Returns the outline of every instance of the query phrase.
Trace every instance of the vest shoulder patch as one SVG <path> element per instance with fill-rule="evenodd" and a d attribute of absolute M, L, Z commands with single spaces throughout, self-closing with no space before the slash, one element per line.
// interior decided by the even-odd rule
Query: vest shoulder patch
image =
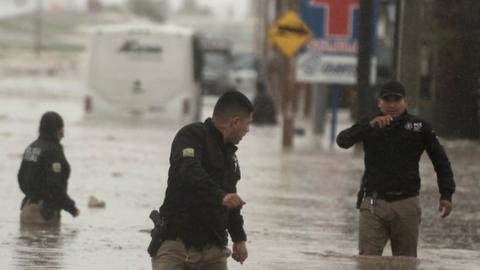
<path fill-rule="evenodd" d="M 182 156 L 185 157 L 194 157 L 195 153 L 195 152 L 194 148 L 184 148 L 182 151 Z"/>
<path fill-rule="evenodd" d="M 56 173 L 61 173 L 62 169 L 61 163 L 57 162 L 53 162 L 55 163 L 52 163 L 52 171 Z"/>

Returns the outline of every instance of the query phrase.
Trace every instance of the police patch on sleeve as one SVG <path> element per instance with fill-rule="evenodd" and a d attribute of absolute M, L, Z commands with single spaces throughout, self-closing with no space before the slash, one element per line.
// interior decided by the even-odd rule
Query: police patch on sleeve
<path fill-rule="evenodd" d="M 193 148 L 186 148 L 182 150 L 182 156 L 185 157 L 194 157 L 194 152 L 195 152 Z"/>
<path fill-rule="evenodd" d="M 37 162 L 39 157 L 41 153 L 41 149 L 39 148 L 32 147 L 28 147 L 25 152 L 23 158 L 24 160 L 28 161 Z"/>
<path fill-rule="evenodd" d="M 61 163 L 57 162 L 53 162 L 55 163 L 52 163 L 52 168 L 53 172 L 57 173 L 61 173 L 62 168 L 61 167 Z"/>

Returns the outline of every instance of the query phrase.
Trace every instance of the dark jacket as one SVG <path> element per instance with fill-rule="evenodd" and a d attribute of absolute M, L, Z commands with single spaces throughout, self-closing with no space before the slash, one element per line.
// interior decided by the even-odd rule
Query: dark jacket
<path fill-rule="evenodd" d="M 42 214 L 47 220 L 53 212 L 63 209 L 74 215 L 77 211 L 75 203 L 67 194 L 68 179 L 70 175 L 70 166 L 64 154 L 63 148 L 58 139 L 56 132 L 63 127 L 63 121 L 60 115 L 55 112 L 46 112 L 41 119 L 39 129 L 39 138 L 29 145 L 25 150 L 18 174 L 18 181 L 20 188 L 25 195 L 22 206 L 28 201 L 36 203 L 41 200 L 43 201 Z"/>
<path fill-rule="evenodd" d="M 168 184 L 163 205 L 160 209 L 161 215 L 165 218 L 167 225 L 165 239 L 171 239 L 182 238 L 187 247 L 191 246 L 202 249 L 208 243 L 223 246 L 227 245 L 227 230 L 234 242 L 246 241 L 246 236 L 243 226 L 243 219 L 239 209 L 228 209 L 221 204 L 225 193 L 236 193 L 236 183 L 240 178 L 240 170 L 235 153 L 237 149 L 233 144 L 225 144 L 221 132 L 215 128 L 210 118 L 203 123 L 193 123 L 182 128 L 174 138 L 171 149 Z"/>
<path fill-rule="evenodd" d="M 67 191 L 68 180 L 70 173 L 70 167 L 68 162 L 65 157 L 62 146 L 59 142 L 53 139 L 40 136 L 38 139 L 28 146 L 24 153 L 18 174 L 18 180 L 20 187 L 26 198 L 33 202 L 43 200 L 43 206 L 53 210 L 58 210 L 63 209 L 72 214 L 76 213 L 75 202 L 68 196 Z"/>
<path fill-rule="evenodd" d="M 385 128 L 371 128 L 369 122 L 372 118 L 364 120 L 341 132 L 337 137 L 337 144 L 343 148 L 349 148 L 358 142 L 362 142 L 365 154 L 365 170 L 362 180 L 363 191 L 368 195 L 375 193 L 382 194 L 391 194 L 395 197 L 402 198 L 418 195 L 420 187 L 419 164 L 420 157 L 425 150 L 432 162 L 437 175 L 437 181 L 442 200 L 450 200 L 455 190 L 455 184 L 450 163 L 444 150 L 431 127 L 426 121 L 405 112 Z"/>

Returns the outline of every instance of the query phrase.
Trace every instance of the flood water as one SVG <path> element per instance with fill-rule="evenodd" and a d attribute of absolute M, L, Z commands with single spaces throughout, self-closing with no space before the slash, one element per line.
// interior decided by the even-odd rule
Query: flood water
<path fill-rule="evenodd" d="M 80 95 L 36 97 L 1 94 L 0 99 L 0 189 L 3 195 L 0 216 L 0 269 L 151 269 L 146 249 L 150 238 L 147 232 L 152 225 L 148 217 L 149 212 L 161 204 L 166 186 L 170 142 L 177 129 L 160 125 L 89 123 L 82 122 L 83 106 Z M 297 138 L 295 150 L 287 152 L 280 150 L 281 132 L 280 127 L 266 128 L 252 127 L 250 132 L 240 144 L 238 154 L 243 176 L 238 186 L 239 193 L 247 203 L 243 211 L 248 238 L 249 257 L 243 266 L 229 259 L 229 269 L 263 270 L 268 269 L 350 269 L 361 270 L 388 269 L 466 269 L 479 269 L 480 255 L 479 167 L 480 147 L 478 143 L 462 141 L 445 141 L 454 169 L 458 188 L 454 198 L 454 212 L 448 219 L 441 219 L 437 211 L 439 198 L 434 171 L 428 159 L 424 157 L 421 168 L 422 180 L 421 202 L 423 213 L 419 247 L 419 259 L 383 257 L 357 257 L 357 230 L 358 216 L 355 207 L 355 197 L 363 167 L 362 156 L 347 151 L 314 145 L 309 136 Z M 82 213 L 75 219 L 65 212 L 59 227 L 24 227 L 19 225 L 19 209 L 22 196 L 17 184 L 16 175 L 24 147 L 36 138 L 39 116 L 48 109 L 58 110 L 66 120 L 65 152 L 72 166 L 72 174 L 69 184 L 69 193 L 76 201 Z M 106 209 L 89 209 L 86 202 L 91 194 L 106 202 Z M 385 254 L 391 253 L 387 247 Z"/>

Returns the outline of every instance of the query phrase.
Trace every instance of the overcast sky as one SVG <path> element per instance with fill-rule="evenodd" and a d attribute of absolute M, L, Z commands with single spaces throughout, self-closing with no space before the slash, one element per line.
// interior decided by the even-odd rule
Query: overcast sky
<path fill-rule="evenodd" d="M 236 18 L 244 18 L 250 5 L 251 0 L 196 0 L 201 5 L 206 5 L 210 7 L 218 17 L 227 16 L 229 10 L 234 12 Z M 48 7 L 51 4 L 56 1 L 67 6 L 74 4 L 76 7 L 81 8 L 85 7 L 87 0 L 42 0 L 44 7 Z M 17 0 L 0 0 L 0 15 L 3 13 L 12 9 L 18 9 L 15 4 Z M 127 0 L 102 0 L 104 4 L 125 4 Z M 183 0 L 169 0 L 172 7 L 176 9 L 182 4 Z M 34 7 L 38 0 L 24 0 L 28 7 Z"/>

